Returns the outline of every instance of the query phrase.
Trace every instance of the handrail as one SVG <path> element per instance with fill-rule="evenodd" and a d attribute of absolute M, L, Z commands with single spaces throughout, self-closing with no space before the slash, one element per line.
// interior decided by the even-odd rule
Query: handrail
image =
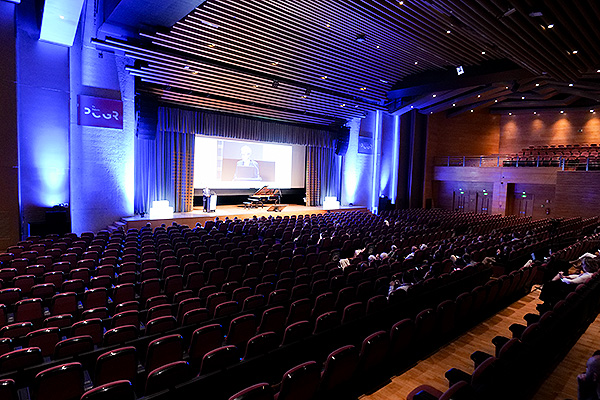
<path fill-rule="evenodd" d="M 557 168 L 563 170 L 574 170 L 581 171 L 600 170 L 600 157 L 584 157 L 572 158 L 561 156 L 522 156 L 511 154 L 495 154 L 483 156 L 456 156 L 434 157 L 434 166 L 459 167 L 477 167 L 481 168 L 490 167 L 536 167 L 534 168 L 546 167 Z"/>

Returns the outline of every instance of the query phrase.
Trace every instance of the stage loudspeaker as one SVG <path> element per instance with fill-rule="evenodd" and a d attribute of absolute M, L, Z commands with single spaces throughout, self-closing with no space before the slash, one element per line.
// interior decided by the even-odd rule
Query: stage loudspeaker
<path fill-rule="evenodd" d="M 349 140 L 350 128 L 346 127 L 340 127 L 338 131 L 337 136 L 335 142 L 335 154 L 338 155 L 342 155 L 342 156 L 346 154 L 348 148 Z"/>
<path fill-rule="evenodd" d="M 273 204 L 266 210 L 269 211 L 280 212 L 288 205 L 286 204 Z"/>
<path fill-rule="evenodd" d="M 143 139 L 154 140 L 156 136 L 158 121 L 158 101 L 154 98 L 147 96 L 138 94 L 135 98 L 136 120 L 136 133 L 137 137 Z"/>

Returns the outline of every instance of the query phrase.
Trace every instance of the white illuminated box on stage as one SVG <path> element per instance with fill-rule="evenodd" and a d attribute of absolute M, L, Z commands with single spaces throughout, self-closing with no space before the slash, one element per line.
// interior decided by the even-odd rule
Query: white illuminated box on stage
<path fill-rule="evenodd" d="M 209 211 L 211 212 L 215 212 L 216 210 L 217 198 L 217 194 L 213 193 L 210 198 L 210 207 Z"/>
<path fill-rule="evenodd" d="M 340 202 L 335 198 L 337 197 L 325 197 L 325 199 L 323 203 L 323 208 L 324 210 L 328 210 L 339 209 L 340 207 Z"/>
<path fill-rule="evenodd" d="M 169 205 L 169 200 L 160 200 L 158 201 L 153 201 L 149 213 L 149 217 L 152 219 L 168 219 L 173 218 L 173 207 Z"/>

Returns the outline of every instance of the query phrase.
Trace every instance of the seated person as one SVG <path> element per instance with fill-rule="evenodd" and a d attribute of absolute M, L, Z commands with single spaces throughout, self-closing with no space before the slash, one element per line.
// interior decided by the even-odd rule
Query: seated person
<path fill-rule="evenodd" d="M 600 400 L 600 355 L 594 355 L 587 361 L 586 368 L 586 372 L 577 376 L 578 388 L 578 400 Z"/>
<path fill-rule="evenodd" d="M 565 297 L 569 293 L 575 289 L 577 285 L 587 282 L 598 269 L 600 264 L 596 258 L 584 258 L 582 261 L 582 272 L 579 274 L 566 275 L 561 271 L 550 281 L 544 284 L 540 295 L 540 299 L 543 300 L 545 305 L 551 306 Z"/>

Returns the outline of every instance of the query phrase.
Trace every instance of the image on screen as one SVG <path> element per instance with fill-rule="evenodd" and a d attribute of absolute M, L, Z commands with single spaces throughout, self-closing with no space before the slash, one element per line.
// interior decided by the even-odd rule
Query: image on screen
<path fill-rule="evenodd" d="M 303 146 L 219 139 L 197 136 L 195 140 L 194 171 L 194 188 L 201 188 L 207 187 L 215 189 L 223 188 L 232 189 L 259 188 L 266 185 L 270 187 L 283 189 L 304 187 L 305 151 Z"/>

